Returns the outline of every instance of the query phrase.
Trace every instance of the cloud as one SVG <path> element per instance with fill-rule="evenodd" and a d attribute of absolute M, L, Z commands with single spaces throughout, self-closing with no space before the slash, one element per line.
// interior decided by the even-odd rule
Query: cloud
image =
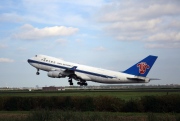
<path fill-rule="evenodd" d="M 155 0 L 143 2 L 140 0 L 137 2 L 131 0 L 129 1 L 112 1 L 102 5 L 101 9 L 99 10 L 95 16 L 97 22 L 99 22 L 103 27 L 103 29 L 106 35 L 110 36 L 119 41 L 141 41 L 146 47 L 151 48 L 179 48 L 180 36 L 179 29 L 180 31 L 180 14 L 179 3 L 178 1 L 170 2 L 168 0 L 162 1 L 164 0 L 155 1 Z M 158 43 L 161 42 L 165 42 L 163 45 Z M 169 43 L 171 43 L 171 47 L 169 47 Z"/>
<path fill-rule="evenodd" d="M 27 50 L 28 49 L 24 47 L 20 47 L 16 49 L 19 51 L 23 51 L 22 52 Z"/>
<path fill-rule="evenodd" d="M 96 48 L 93 50 L 98 51 L 105 51 L 107 49 L 102 46 L 100 46 Z"/>
<path fill-rule="evenodd" d="M 1 17 L 0 22 L 12 22 L 19 23 L 24 21 L 23 17 L 15 13 L 3 13 L 1 14 L 0 15 L 0 19 Z"/>
<path fill-rule="evenodd" d="M 168 42 L 170 43 L 149 43 L 145 45 L 145 48 L 155 49 L 158 48 L 156 49 L 161 48 L 165 48 L 169 49 L 176 48 L 180 48 L 180 43 L 172 43 Z"/>
<path fill-rule="evenodd" d="M 0 62 L 9 63 L 14 62 L 14 60 L 6 58 L 0 58 Z"/>
<path fill-rule="evenodd" d="M 7 46 L 8 45 L 0 44 L 0 49 L 7 48 Z"/>
<path fill-rule="evenodd" d="M 160 29 L 156 26 L 160 26 L 157 24 L 161 23 L 161 20 L 159 19 L 151 19 L 153 20 L 149 20 L 145 21 L 146 20 L 138 21 L 121 22 L 116 22 L 112 23 L 108 26 L 103 29 L 105 30 L 107 35 L 113 36 L 113 38 L 117 39 L 115 40 L 124 41 L 146 41 L 147 36 L 151 36 L 148 34 L 151 34 L 155 32 L 158 32 L 159 30 Z"/>
<path fill-rule="evenodd" d="M 74 1 L 72 0 L 64 1 L 54 0 L 50 1 L 46 0 L 26 0 L 22 1 L 22 8 L 25 12 L 27 14 L 21 15 L 27 22 L 31 22 L 43 24 L 57 25 L 62 24 L 60 25 L 77 26 L 88 26 L 89 27 L 88 23 L 91 18 L 90 16 L 94 10 L 104 2 L 103 0 L 98 0 L 94 2 L 95 1 L 87 0 L 83 1 L 79 0 Z"/>
<path fill-rule="evenodd" d="M 156 1 L 152 1 L 152 3 L 146 2 L 139 4 L 139 2 L 130 1 L 128 2 L 116 1 L 114 2 L 110 2 L 107 4 L 103 5 L 101 9 L 97 15 L 99 16 L 97 19 L 98 21 L 103 22 L 113 22 L 126 21 L 143 20 L 141 19 L 145 20 L 153 18 L 157 18 L 165 16 L 175 16 L 180 13 L 179 5 L 174 2 L 170 3 L 166 2 L 160 3 Z"/>
<path fill-rule="evenodd" d="M 66 44 L 67 42 L 67 40 L 63 39 L 59 39 L 55 41 L 57 42 L 55 43 L 58 43 L 62 45 Z"/>
<path fill-rule="evenodd" d="M 83 41 L 82 39 L 76 39 L 75 42 L 80 43 L 84 42 Z"/>
<path fill-rule="evenodd" d="M 122 41 L 126 41 L 126 40 L 130 41 L 134 41 L 141 40 L 144 38 L 144 34 L 148 35 L 148 33 L 154 32 L 158 31 L 158 27 L 157 29 L 158 24 L 162 21 L 159 19 L 152 19 L 154 20 L 143 21 L 139 21 L 123 22 L 117 22 L 111 23 L 111 25 L 106 27 L 105 30 L 107 33 L 107 34 L 115 37 L 115 39 Z"/>
<path fill-rule="evenodd" d="M 170 32 L 168 33 L 158 33 L 148 37 L 148 41 L 164 41 L 175 42 L 179 42 L 180 44 L 180 32 Z"/>
<path fill-rule="evenodd" d="M 17 39 L 28 40 L 37 40 L 51 37 L 64 36 L 69 36 L 75 34 L 78 30 L 78 28 L 69 27 L 61 26 L 46 27 L 44 28 L 36 28 L 29 24 L 25 24 L 25 25 L 21 27 L 21 32 L 19 33 L 14 34 L 13 37 L 13 38 Z"/>

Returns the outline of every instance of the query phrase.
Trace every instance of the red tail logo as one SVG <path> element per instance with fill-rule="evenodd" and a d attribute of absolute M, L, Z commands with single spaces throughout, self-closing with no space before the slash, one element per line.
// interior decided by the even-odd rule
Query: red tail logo
<path fill-rule="evenodd" d="M 147 72 L 145 71 L 151 67 L 147 64 L 145 63 L 147 62 L 140 62 L 142 63 L 138 63 L 137 66 L 138 68 L 139 66 L 139 73 L 141 74 L 145 74 L 143 73 Z"/>

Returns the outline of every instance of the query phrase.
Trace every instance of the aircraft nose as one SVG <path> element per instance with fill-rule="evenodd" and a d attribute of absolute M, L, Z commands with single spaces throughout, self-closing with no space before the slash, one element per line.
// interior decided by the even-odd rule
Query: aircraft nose
<path fill-rule="evenodd" d="M 30 65 L 34 67 L 38 67 L 38 64 L 36 63 L 35 62 L 33 59 L 28 59 L 27 61 Z"/>
<path fill-rule="evenodd" d="M 32 62 L 31 58 L 30 60 L 29 58 L 27 61 L 30 65 L 33 65 Z"/>
<path fill-rule="evenodd" d="M 28 59 L 27 62 L 30 63 L 30 59 Z"/>

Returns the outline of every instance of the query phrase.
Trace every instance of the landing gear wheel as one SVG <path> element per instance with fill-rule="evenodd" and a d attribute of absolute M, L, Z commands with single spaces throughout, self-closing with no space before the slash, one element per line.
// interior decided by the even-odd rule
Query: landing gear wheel
<path fill-rule="evenodd" d="M 37 75 L 41 74 L 39 73 L 39 69 L 37 68 L 36 76 Z"/>
<path fill-rule="evenodd" d="M 68 79 L 69 85 L 73 85 L 72 78 L 70 78 Z"/>
<path fill-rule="evenodd" d="M 68 82 L 72 82 L 72 78 L 70 78 L 69 77 Z"/>
<path fill-rule="evenodd" d="M 84 82 L 84 86 L 87 86 L 89 84 L 85 83 Z"/>
<path fill-rule="evenodd" d="M 82 86 L 86 86 L 89 85 L 85 82 L 77 82 L 78 85 Z"/>

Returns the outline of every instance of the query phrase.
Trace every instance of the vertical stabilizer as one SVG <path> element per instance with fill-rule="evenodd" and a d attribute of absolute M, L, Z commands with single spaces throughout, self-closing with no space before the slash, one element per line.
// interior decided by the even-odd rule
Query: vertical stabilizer
<path fill-rule="evenodd" d="M 124 71 L 124 73 L 131 74 L 131 75 L 140 76 L 146 77 L 153 65 L 157 58 L 157 56 L 150 55 L 148 56 L 131 67 Z"/>

